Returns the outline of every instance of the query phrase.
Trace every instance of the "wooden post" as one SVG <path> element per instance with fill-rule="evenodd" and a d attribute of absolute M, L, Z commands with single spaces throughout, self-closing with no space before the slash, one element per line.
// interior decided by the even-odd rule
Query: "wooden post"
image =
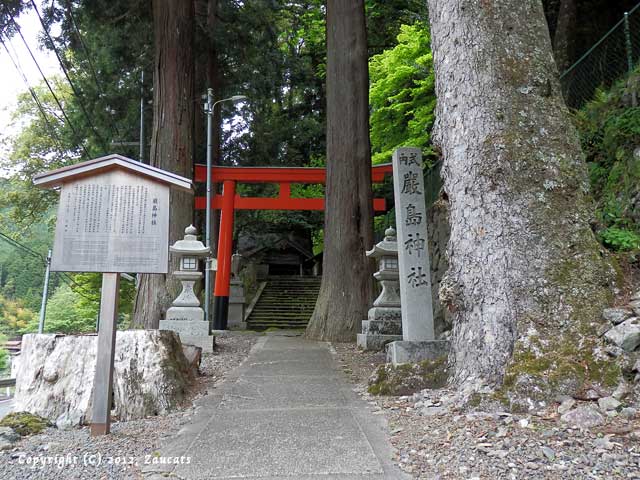
<path fill-rule="evenodd" d="M 118 306 L 120 273 L 103 273 L 99 325 L 96 365 L 94 383 L 93 403 L 91 429 L 91 436 L 105 435 L 109 433 L 111 420 L 110 415 L 112 400 L 112 387 Z"/>

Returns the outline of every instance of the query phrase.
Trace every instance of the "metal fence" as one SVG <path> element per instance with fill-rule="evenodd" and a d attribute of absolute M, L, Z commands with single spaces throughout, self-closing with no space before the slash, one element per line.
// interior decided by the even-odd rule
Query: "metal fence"
<path fill-rule="evenodd" d="M 560 77 L 563 95 L 568 106 L 577 109 L 593 98 L 597 89 L 610 87 L 613 83 L 631 72 L 640 58 L 640 3 L 631 10 L 592 47 L 569 68 Z"/>

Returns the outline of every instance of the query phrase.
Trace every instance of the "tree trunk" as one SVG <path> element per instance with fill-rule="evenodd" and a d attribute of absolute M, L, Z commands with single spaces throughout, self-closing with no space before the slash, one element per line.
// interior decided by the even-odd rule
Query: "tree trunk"
<path fill-rule="evenodd" d="M 170 0 L 153 0 L 153 11 L 155 42 L 154 99 L 154 113 L 150 159 L 150 164 L 189 178 L 193 178 L 193 151 L 194 117 L 197 100 L 194 89 L 195 76 L 193 44 L 194 38 L 194 7 L 192 1 Z M 146 328 L 158 328 L 159 321 L 177 294 L 178 282 L 173 279 L 172 273 L 177 267 L 176 261 L 171 260 L 168 275 L 142 275 L 137 290 L 134 313 L 134 324 Z M 170 206 L 170 244 L 184 236 L 184 229 L 191 223 L 193 216 L 193 197 L 189 194 L 172 192 Z"/>
<path fill-rule="evenodd" d="M 209 37 L 209 50 L 207 58 L 207 73 L 208 85 L 214 90 L 214 100 L 224 99 L 222 89 L 223 81 L 222 74 L 219 63 L 218 52 L 219 48 L 216 42 L 214 33 L 218 23 L 217 17 L 219 0 L 208 0 L 208 10 L 207 21 Z M 218 108 L 214 109 L 213 118 L 212 165 L 220 165 L 221 153 L 221 143 L 222 113 L 221 109 L 222 105 L 218 105 Z M 220 215 L 218 210 L 212 210 L 211 215 L 211 249 L 213 256 L 217 256 L 217 252 Z M 218 185 L 212 182 L 212 191 L 214 195 Z"/>
<path fill-rule="evenodd" d="M 576 388 L 595 371 L 580 366 L 594 345 L 594 332 L 602 309 L 611 299 L 612 268 L 600 248 L 589 226 L 593 211 L 587 195 L 589 183 L 578 139 L 562 97 L 541 1 L 512 0 L 457 1 L 429 0 L 429 6 L 438 100 L 435 140 L 442 149 L 444 187 L 450 202 L 451 235 L 448 247 L 449 267 L 439 295 L 452 314 L 453 325 L 452 344 L 453 383 L 474 388 L 483 385 L 495 386 L 508 381 L 533 393 Z M 553 384 L 554 375 L 566 367 L 567 371 L 559 385 Z M 531 360 L 532 372 L 525 371 L 525 360 Z"/>
<path fill-rule="evenodd" d="M 366 316 L 372 297 L 371 263 L 364 253 L 373 243 L 371 169 L 368 114 L 368 71 L 364 0 L 343 1 L 339 0 L 327 0 L 327 163 L 326 208 L 324 240 L 323 277 L 317 304 L 307 329 L 308 338 L 336 341 L 352 341 Z"/>
<path fill-rule="evenodd" d="M 573 46 L 575 31 L 577 11 L 576 0 L 562 0 L 559 7 L 556 27 L 553 39 L 553 49 L 556 62 L 559 72 L 562 73 L 571 65 L 571 60 L 573 57 Z"/>

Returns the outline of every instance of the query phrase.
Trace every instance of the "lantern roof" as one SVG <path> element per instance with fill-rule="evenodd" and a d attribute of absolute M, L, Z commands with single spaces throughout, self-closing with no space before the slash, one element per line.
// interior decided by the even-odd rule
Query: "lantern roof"
<path fill-rule="evenodd" d="M 201 241 L 197 240 L 197 229 L 192 225 L 191 225 L 185 229 L 185 235 L 183 239 L 177 241 L 172 245 L 170 247 L 170 252 L 180 254 L 183 256 L 187 255 L 204 256 L 208 255 L 210 251 L 210 248 L 205 246 Z"/>
<path fill-rule="evenodd" d="M 390 227 L 385 231 L 385 236 L 383 240 L 374 246 L 373 249 L 366 252 L 366 256 L 373 258 L 378 258 L 384 256 L 392 256 L 397 257 L 398 253 L 396 232 L 394 228 Z"/>

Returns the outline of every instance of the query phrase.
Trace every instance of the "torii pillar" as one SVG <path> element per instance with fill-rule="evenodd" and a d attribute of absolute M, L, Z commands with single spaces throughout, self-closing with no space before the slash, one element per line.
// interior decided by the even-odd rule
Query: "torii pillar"
<path fill-rule="evenodd" d="M 236 182 L 233 180 L 225 180 L 223 183 L 223 191 L 218 248 L 217 254 L 218 258 L 218 269 L 216 275 L 214 293 L 214 329 L 219 330 L 227 330 L 230 287 L 231 262 L 233 243 L 233 235 L 235 203 L 235 192 Z"/>

